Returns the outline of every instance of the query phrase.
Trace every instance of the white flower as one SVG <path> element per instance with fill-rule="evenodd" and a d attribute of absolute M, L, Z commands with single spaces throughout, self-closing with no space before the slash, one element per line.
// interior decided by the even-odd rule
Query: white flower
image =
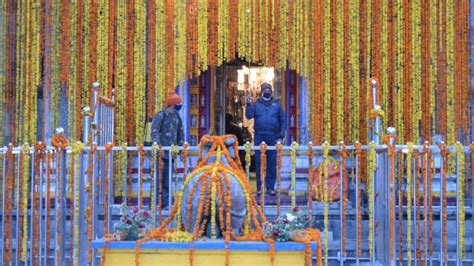
<path fill-rule="evenodd" d="M 296 216 L 290 213 L 286 213 L 286 217 L 289 222 L 291 222 L 298 217 L 296 217 Z"/>

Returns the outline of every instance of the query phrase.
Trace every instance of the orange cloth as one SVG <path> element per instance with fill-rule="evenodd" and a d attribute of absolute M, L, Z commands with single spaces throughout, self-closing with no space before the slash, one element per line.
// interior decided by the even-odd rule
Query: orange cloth
<path fill-rule="evenodd" d="M 178 104 L 182 104 L 182 99 L 179 95 L 178 96 L 174 90 L 170 90 L 166 99 L 166 106 L 169 106 Z"/>

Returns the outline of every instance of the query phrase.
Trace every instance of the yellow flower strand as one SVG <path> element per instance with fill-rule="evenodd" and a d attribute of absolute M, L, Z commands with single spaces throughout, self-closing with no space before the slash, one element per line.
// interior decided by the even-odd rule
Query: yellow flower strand
<path fill-rule="evenodd" d="M 367 195 L 369 199 L 369 238 L 368 236 L 369 242 L 369 257 L 372 257 L 374 253 L 374 193 L 375 193 L 373 185 L 374 179 L 375 171 L 377 167 L 376 157 L 375 142 L 372 141 L 369 145 L 370 147 L 368 157 L 368 166 L 367 185 L 366 183 L 367 191 Z"/>
<path fill-rule="evenodd" d="M 26 39 L 24 36 L 24 28 L 27 23 L 24 22 L 25 16 L 24 8 L 23 6 L 25 1 L 17 1 L 17 16 L 19 17 L 16 30 L 17 34 L 16 54 L 16 58 L 20 58 L 18 66 L 16 73 L 16 87 L 17 91 L 15 99 L 15 106 L 19 106 L 23 101 L 22 97 L 23 93 L 25 87 L 24 80 L 21 75 L 24 71 L 25 60 L 23 59 L 27 56 L 21 56 L 21 52 L 25 51 L 25 47 L 24 40 Z M 22 138 L 23 124 L 22 118 L 22 114 L 25 110 L 21 107 L 16 113 L 15 118 L 17 130 L 16 136 L 16 141 Z M 24 107 L 29 108 L 28 103 Z"/>
<path fill-rule="evenodd" d="M 198 27 L 197 25 L 198 33 L 198 48 L 197 61 L 201 68 L 201 71 L 205 71 L 208 67 L 208 60 L 207 56 L 208 52 L 207 50 L 208 42 L 208 1 L 204 0 L 198 0 Z"/>
<path fill-rule="evenodd" d="M 178 83 L 186 78 L 186 29 L 186 17 L 187 15 L 186 10 L 186 6 L 185 0 L 177 0 L 175 6 L 174 4 L 175 10 L 175 42 L 175 67 L 174 84 L 180 84 Z"/>
<path fill-rule="evenodd" d="M 71 48 L 70 53 L 70 62 L 69 67 L 70 69 L 67 82 L 68 84 L 68 138 L 71 143 L 76 140 L 82 136 L 77 136 L 77 119 L 80 119 L 81 115 L 77 114 L 77 110 L 76 97 L 81 97 L 81 95 L 77 95 L 76 80 L 77 71 L 76 66 L 78 60 L 82 60 L 76 57 L 76 51 L 77 47 L 76 40 L 77 8 L 77 1 L 71 1 L 70 7 L 71 13 L 70 22 L 71 28 L 69 29 L 69 33 L 71 38 L 69 44 Z"/>
<path fill-rule="evenodd" d="M 125 193 L 124 195 L 125 189 L 125 181 L 126 175 L 125 168 L 127 164 L 127 150 L 126 152 L 127 143 L 123 142 L 116 161 L 116 167 L 117 167 L 115 171 L 117 173 L 114 177 L 114 184 L 116 184 L 115 191 L 115 195 L 117 196 L 121 196 L 123 201 L 126 199 L 124 199 Z"/>
<path fill-rule="evenodd" d="M 100 95 L 107 95 L 108 68 L 108 61 L 109 53 L 108 44 L 108 40 L 109 10 L 109 0 L 101 0 L 98 4 L 98 8 L 99 10 L 98 15 L 98 19 L 97 52 L 97 80 L 101 86 Z"/>
<path fill-rule="evenodd" d="M 359 75 L 360 77 L 359 68 L 359 10 L 359 0 L 351 0 L 350 3 L 350 37 L 350 72 L 351 100 L 351 104 L 352 108 L 350 117 L 351 131 L 350 139 L 353 141 L 359 140 L 359 98 L 360 84 Z"/>
<path fill-rule="evenodd" d="M 381 7 L 381 13 L 382 21 L 381 26 L 382 28 L 380 44 L 381 44 L 381 64 L 380 77 L 378 77 L 380 81 L 381 99 L 378 99 L 379 105 L 382 105 L 382 109 L 388 110 L 388 93 L 389 89 L 388 80 L 388 76 L 393 74 L 388 72 L 388 18 L 387 14 L 388 10 L 388 0 L 382 0 Z M 382 140 L 388 124 L 388 119 L 382 119 L 381 123 L 382 127 L 380 131 L 380 136 Z"/>
<path fill-rule="evenodd" d="M 329 203 L 328 205 L 329 198 L 328 187 L 329 165 L 330 161 L 329 156 L 330 145 L 326 140 L 323 144 L 323 159 L 324 157 L 323 166 L 323 189 L 324 203 L 323 201 L 324 207 L 324 255 L 325 265 L 328 265 L 328 248 L 329 242 L 328 244 L 329 224 Z"/>
<path fill-rule="evenodd" d="M 30 174 L 29 168 L 30 164 L 30 155 L 29 151 L 30 147 L 26 142 L 22 147 L 23 158 L 21 168 L 22 166 L 22 195 L 21 200 L 22 198 L 23 216 L 23 222 L 22 235 L 23 233 L 22 242 L 21 257 L 21 261 L 27 261 L 28 249 L 28 214 L 28 202 Z"/>
<path fill-rule="evenodd" d="M 323 105 L 324 110 L 323 114 L 324 134 L 324 139 L 329 142 L 331 135 L 331 111 L 330 109 L 331 105 L 330 101 L 331 95 L 331 87 L 330 66 L 329 68 L 331 62 L 330 57 L 330 37 L 331 35 L 330 30 L 331 18 L 330 14 L 331 10 L 331 0 L 325 0 L 323 14 L 324 12 L 323 29 L 323 34 L 324 38 L 323 45 L 323 84 L 324 96 Z"/>
<path fill-rule="evenodd" d="M 402 0 L 397 0 L 395 9 L 396 17 L 396 27 L 395 25 L 396 33 L 396 40 L 400 40 L 396 42 L 396 44 L 395 81 L 395 86 L 399 88 L 396 92 L 395 108 L 396 120 L 396 126 L 401 143 L 404 141 L 404 134 L 403 111 L 402 95 L 403 87 L 403 64 L 402 60 L 403 56 L 403 41 L 402 43 L 403 13 Z"/>
<path fill-rule="evenodd" d="M 286 69 L 286 64 L 288 57 L 288 8 L 289 2 L 287 1 L 282 0 L 281 2 L 280 11 L 280 28 L 281 26 L 280 35 L 280 39 L 279 44 L 280 42 L 279 53 L 279 58 L 278 67 L 282 69 Z"/>
<path fill-rule="evenodd" d="M 419 122 L 421 119 L 421 102 L 420 98 L 422 71 L 421 42 L 421 5 L 420 1 L 411 1 L 412 8 L 411 12 L 412 16 L 411 44 L 412 50 L 412 89 L 413 110 L 412 119 L 412 132 L 411 141 L 417 141 L 419 134 Z"/>
<path fill-rule="evenodd" d="M 126 140 L 126 127 L 125 123 L 126 117 L 125 110 L 126 100 L 125 102 L 126 79 L 126 26 L 127 16 L 126 5 L 125 1 L 118 1 L 117 14 L 117 55 L 116 64 L 117 74 L 115 78 L 116 110 L 116 143 L 124 143 Z M 118 166 L 123 168 L 123 164 Z"/>
<path fill-rule="evenodd" d="M 134 1 L 135 20 L 134 25 L 135 26 L 134 41 L 134 88 L 135 122 L 136 144 L 143 144 L 145 119 L 145 102 L 146 104 L 145 92 L 146 84 L 145 77 L 146 57 L 145 59 L 146 39 L 146 10 L 144 1 Z"/>
<path fill-rule="evenodd" d="M 83 42 L 82 47 L 83 51 L 82 53 L 83 59 L 77 58 L 77 60 L 82 60 L 82 87 L 82 104 L 85 106 L 89 106 L 90 89 L 92 84 L 89 84 L 89 51 L 90 33 L 89 29 L 90 21 L 90 1 L 83 0 L 83 30 L 82 34 Z M 125 67 L 121 68 L 118 64 L 117 69 L 118 69 L 117 78 L 123 77 L 125 80 L 125 73 L 124 71 Z M 117 89 L 125 89 L 125 85 L 121 86 L 117 84 Z M 120 30 L 117 35 L 119 38 L 126 35 L 124 30 L 123 35 L 120 35 Z M 117 117 L 116 121 L 126 121 L 124 116 L 123 120 Z M 120 1 L 119 1 L 119 5 L 126 5 Z M 121 76 L 121 71 L 123 71 L 123 76 Z M 120 58 L 119 57 L 117 61 L 118 63 Z"/>
<path fill-rule="evenodd" d="M 430 23 L 429 21 L 430 27 L 430 57 L 434 59 L 431 61 L 431 65 L 430 78 L 431 84 L 430 88 L 429 99 L 424 99 L 430 101 L 429 110 L 423 110 L 425 111 L 429 111 L 434 117 L 436 104 L 435 106 L 437 80 L 436 76 L 437 70 L 437 60 L 433 60 L 437 57 L 438 52 L 436 46 L 437 46 L 438 34 L 437 28 L 438 28 L 437 18 L 437 14 L 438 0 L 432 0 L 430 7 Z M 432 132 L 435 132 L 435 127 L 432 125 Z M 430 121 L 432 124 L 434 122 Z"/>
<path fill-rule="evenodd" d="M 343 112 L 344 96 L 344 47 L 343 43 L 344 41 L 343 8 L 343 0 L 338 0 L 337 3 L 338 8 L 336 12 L 336 41 L 337 45 L 336 58 L 337 65 L 336 70 L 336 88 L 331 88 L 337 90 L 336 110 L 331 110 L 336 112 L 337 137 L 336 141 L 342 141 L 344 137 L 344 116 Z"/>
<path fill-rule="evenodd" d="M 296 169 L 297 153 L 298 143 L 294 142 L 291 145 L 291 189 L 289 193 L 291 197 L 291 207 L 294 208 L 296 207 Z"/>
<path fill-rule="evenodd" d="M 454 5 L 454 0 L 447 0 L 446 5 L 446 35 L 447 73 L 447 82 L 446 86 L 447 92 L 447 131 L 447 135 L 446 137 L 448 145 L 452 145 L 455 143 L 456 139 L 455 119 L 455 115 L 460 115 L 454 113 L 454 52 L 455 54 L 454 47 L 455 38 L 454 27 L 455 22 Z M 451 163 L 448 172 L 452 173 L 453 168 Z"/>
<path fill-rule="evenodd" d="M 459 258 L 464 260 L 465 254 L 465 195 L 465 156 L 462 144 L 458 142 L 456 145 L 456 152 L 458 160 L 457 180 L 458 202 L 458 209 L 459 207 L 458 216 L 458 222 L 459 234 L 457 237 L 459 248 Z"/>
<path fill-rule="evenodd" d="M 156 1 L 156 41 L 157 39 L 156 48 L 156 64 L 155 68 L 156 76 L 155 78 L 156 82 L 155 92 L 156 98 L 155 100 L 156 106 L 155 112 L 162 109 L 165 95 L 164 93 L 167 91 L 165 84 L 165 60 L 166 56 L 165 47 L 165 1 Z"/>
<path fill-rule="evenodd" d="M 406 188 L 407 198 L 407 253 L 408 265 L 411 265 L 412 257 L 412 163 L 413 147 L 413 143 L 408 142 L 408 152 L 406 162 L 406 168 L 407 184 Z"/>
<path fill-rule="evenodd" d="M 59 125 L 59 95 L 60 91 L 59 74 L 59 42 L 60 34 L 59 11 L 59 0 L 53 0 L 51 4 L 52 19 L 51 48 L 52 49 L 51 54 L 51 98 L 50 102 L 51 122 L 51 128 L 57 128 Z"/>

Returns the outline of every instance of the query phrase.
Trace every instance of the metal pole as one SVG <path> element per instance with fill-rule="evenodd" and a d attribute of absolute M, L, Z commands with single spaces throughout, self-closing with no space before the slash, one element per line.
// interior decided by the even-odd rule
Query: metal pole
<path fill-rule="evenodd" d="M 456 237 L 457 235 L 456 242 L 456 265 L 461 265 L 459 236 L 460 238 L 459 227 L 460 227 L 459 220 L 459 206 L 460 202 L 459 197 L 459 157 L 457 153 L 456 154 L 456 203 Z"/>
<path fill-rule="evenodd" d="M 360 169 L 356 166 L 358 166 L 359 156 L 356 155 L 356 163 L 355 161 L 356 169 L 356 217 L 358 217 L 360 200 L 359 199 L 359 179 L 358 177 L 360 173 Z M 359 248 L 359 244 L 357 240 L 356 241 L 356 252 L 355 250 L 356 258 L 356 265 L 359 266 L 359 251 L 358 253 Z M 359 232 L 359 226 L 360 225 L 356 224 L 356 239 Z"/>
<path fill-rule="evenodd" d="M 443 200 L 444 195 L 443 190 L 443 184 L 442 179 L 443 181 L 443 176 L 441 176 L 440 189 L 440 229 L 441 227 L 440 234 L 440 265 L 444 265 L 444 256 L 443 249 L 444 251 L 443 238 L 443 229 L 444 231 L 443 222 L 443 214 L 444 216 L 443 207 L 444 207 Z M 441 175 L 443 175 L 444 167 L 444 160 L 442 155 L 440 153 L 441 157 L 441 164 L 440 168 L 441 172 Z"/>
<path fill-rule="evenodd" d="M 6 152 L 3 152 L 3 160 L 2 165 L 3 163 L 2 174 L 2 230 L 1 228 L 2 235 L 2 239 L 1 260 L 3 263 L 3 259 L 5 255 L 5 243 L 4 239 L 5 233 L 5 196 L 6 192 L 5 188 L 6 172 Z"/>
<path fill-rule="evenodd" d="M 343 181 L 344 183 L 343 177 L 342 161 L 341 162 L 339 165 L 339 169 L 340 175 L 339 174 L 340 180 L 340 227 L 340 233 L 341 237 L 340 242 L 340 265 L 343 266 L 344 262 L 344 260 L 345 254 L 341 251 L 343 251 L 343 239 L 342 239 L 344 227 L 343 222 L 343 203 L 344 199 L 343 188 Z M 345 159 L 345 158 L 341 156 L 341 160 L 346 160 Z"/>
<path fill-rule="evenodd" d="M 417 235 L 417 185 L 416 187 L 417 181 L 417 174 L 416 168 L 417 166 L 416 161 L 417 163 L 416 157 L 412 159 L 413 168 L 412 170 L 413 176 L 412 180 L 413 184 L 413 208 L 412 206 L 413 212 L 413 216 L 412 218 L 413 222 L 412 227 L 413 225 L 413 234 L 415 237 L 413 242 L 414 246 L 414 255 L 415 253 L 414 260 L 414 265 L 416 266 L 417 264 L 417 256 L 418 258 L 417 249 L 418 240 Z M 407 211 L 412 211 L 411 209 Z"/>
<path fill-rule="evenodd" d="M 20 203 L 20 186 L 19 182 L 20 178 L 20 172 L 18 169 L 16 179 L 17 186 L 16 191 L 17 199 L 17 203 L 16 222 L 16 249 L 16 256 L 15 265 L 19 265 L 19 246 L 22 244 L 19 242 L 20 232 L 20 212 L 21 210 L 19 209 Z M 20 169 L 21 167 L 20 156 L 18 154 L 17 159 L 17 165 Z"/>
<path fill-rule="evenodd" d="M 33 225 L 35 213 L 34 212 L 34 208 L 38 208 L 40 206 L 35 206 L 34 201 L 34 192 L 35 188 L 34 185 L 35 181 L 34 162 L 35 159 L 34 154 L 35 156 L 34 151 L 30 157 L 30 163 L 31 167 L 30 176 L 30 206 L 31 206 L 30 211 L 30 227 L 29 237 L 31 245 L 30 246 L 29 253 L 29 257 L 28 255 L 30 265 L 34 264 L 33 263 L 33 254 L 32 249 L 33 251 L 33 245 L 39 244 L 41 243 L 33 243 Z"/>

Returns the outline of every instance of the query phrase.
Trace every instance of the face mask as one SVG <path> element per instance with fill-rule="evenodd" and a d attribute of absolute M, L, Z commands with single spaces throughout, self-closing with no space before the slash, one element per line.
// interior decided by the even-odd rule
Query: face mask
<path fill-rule="evenodd" d="M 178 104 L 180 105 L 174 105 L 174 109 L 177 111 L 180 111 L 182 107 L 182 104 Z"/>
<path fill-rule="evenodd" d="M 264 92 L 263 94 L 262 92 L 262 97 L 266 100 L 271 99 L 269 98 L 273 95 L 272 94 L 271 92 Z"/>

